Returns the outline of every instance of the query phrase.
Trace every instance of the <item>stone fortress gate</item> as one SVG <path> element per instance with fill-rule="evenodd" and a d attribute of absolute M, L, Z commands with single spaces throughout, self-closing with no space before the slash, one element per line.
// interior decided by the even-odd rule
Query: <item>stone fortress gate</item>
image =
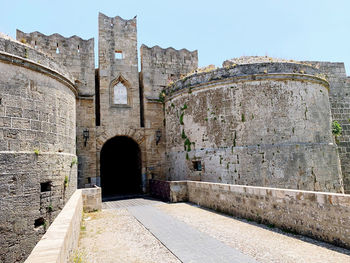
<path fill-rule="evenodd" d="M 26 257 L 77 187 L 101 186 L 103 196 L 137 194 L 147 191 L 147 179 L 176 180 L 192 180 L 307 190 L 338 192 L 350 192 L 350 79 L 345 75 L 344 63 L 286 61 L 260 57 L 250 57 L 226 61 L 221 68 L 210 71 L 198 69 L 198 51 L 167 49 L 142 45 L 140 50 L 141 70 L 138 69 L 137 18 L 125 20 L 119 17 L 109 17 L 99 13 L 98 64 L 95 66 L 94 39 L 84 40 L 77 36 L 67 38 L 57 34 L 47 36 L 38 32 L 27 33 L 17 30 L 17 41 L 1 34 L 0 41 L 0 236 L 0 262 L 23 262 Z M 344 129 L 336 143 L 331 131 L 331 120 L 337 120 Z"/>

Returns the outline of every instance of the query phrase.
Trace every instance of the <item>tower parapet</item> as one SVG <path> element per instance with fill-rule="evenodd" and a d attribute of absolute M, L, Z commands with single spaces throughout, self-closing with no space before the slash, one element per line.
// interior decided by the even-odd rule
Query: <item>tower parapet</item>
<path fill-rule="evenodd" d="M 94 88 L 95 80 L 94 46 L 94 39 L 84 40 L 76 35 L 68 38 L 64 37 L 59 34 L 53 34 L 48 36 L 38 32 L 25 33 L 17 29 L 16 36 L 17 40 L 25 43 L 31 46 L 38 51 L 48 54 L 63 66 L 66 67 L 76 80 L 76 85 L 78 88 L 80 96 L 93 96 L 95 92 Z"/>

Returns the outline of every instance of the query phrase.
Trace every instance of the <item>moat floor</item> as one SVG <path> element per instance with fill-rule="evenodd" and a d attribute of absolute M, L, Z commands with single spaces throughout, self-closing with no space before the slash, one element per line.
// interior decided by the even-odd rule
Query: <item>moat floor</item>
<path fill-rule="evenodd" d="M 350 262 L 350 251 L 308 238 L 302 236 L 285 233 L 277 229 L 251 222 L 224 215 L 186 203 L 170 204 L 143 198 L 103 202 L 103 210 L 100 212 L 85 214 L 78 250 L 75 254 L 75 260 L 82 259 L 82 262 L 96 263 L 133 262 L 201 262 L 313 262 Z"/>

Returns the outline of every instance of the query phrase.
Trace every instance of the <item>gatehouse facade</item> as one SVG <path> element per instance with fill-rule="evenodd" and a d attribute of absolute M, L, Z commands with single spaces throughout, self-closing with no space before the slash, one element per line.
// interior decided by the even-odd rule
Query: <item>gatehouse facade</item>
<path fill-rule="evenodd" d="M 57 34 L 47 36 L 38 32 L 27 33 L 17 30 L 17 41 L 1 34 L 0 41 L 0 168 L 0 226 L 1 262 L 22 262 L 76 189 L 101 185 L 103 197 L 147 193 L 149 179 L 170 180 L 186 180 L 342 193 L 350 193 L 350 80 L 342 63 L 279 60 L 266 57 L 244 57 L 225 61 L 221 68 L 210 67 L 198 69 L 198 52 L 181 49 L 142 46 L 138 51 L 136 18 L 125 20 L 118 16 L 110 17 L 100 13 L 98 18 L 99 40 L 84 40 L 77 36 L 67 38 Z M 332 134 L 332 124 L 335 120 L 342 126 L 342 134 Z M 95 65 L 94 45 L 98 45 L 98 65 Z"/>

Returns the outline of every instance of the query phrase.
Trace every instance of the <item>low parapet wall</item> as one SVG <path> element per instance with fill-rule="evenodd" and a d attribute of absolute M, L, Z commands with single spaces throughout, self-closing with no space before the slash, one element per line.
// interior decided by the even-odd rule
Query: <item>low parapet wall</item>
<path fill-rule="evenodd" d="M 149 183 L 149 191 L 151 195 L 162 200 L 166 201 L 175 202 L 188 201 L 188 196 L 187 181 L 168 181 L 154 180 L 150 180 Z"/>
<path fill-rule="evenodd" d="M 279 228 L 308 236 L 340 246 L 350 248 L 350 195 L 331 193 L 294 190 L 273 188 L 259 187 L 202 182 L 186 181 L 187 187 L 187 199 L 181 197 L 186 196 L 183 191 L 170 186 L 179 184 L 179 182 L 168 182 L 170 189 L 175 189 L 169 193 L 173 200 L 189 201 L 198 205 L 209 208 L 232 215 L 254 220 L 258 222 L 275 226 Z"/>
<path fill-rule="evenodd" d="M 82 218 L 82 211 L 96 211 L 101 209 L 101 188 L 96 187 L 96 188 L 76 190 L 52 224 L 50 226 L 45 234 L 37 244 L 25 262 L 26 263 L 62 263 L 69 262 L 69 259 L 78 244 L 80 229 L 80 225 Z"/>
<path fill-rule="evenodd" d="M 93 187 L 95 188 L 90 188 L 82 189 L 83 205 L 83 211 L 86 212 L 91 212 L 98 211 L 102 209 L 102 199 L 101 188 L 99 187 Z"/>

